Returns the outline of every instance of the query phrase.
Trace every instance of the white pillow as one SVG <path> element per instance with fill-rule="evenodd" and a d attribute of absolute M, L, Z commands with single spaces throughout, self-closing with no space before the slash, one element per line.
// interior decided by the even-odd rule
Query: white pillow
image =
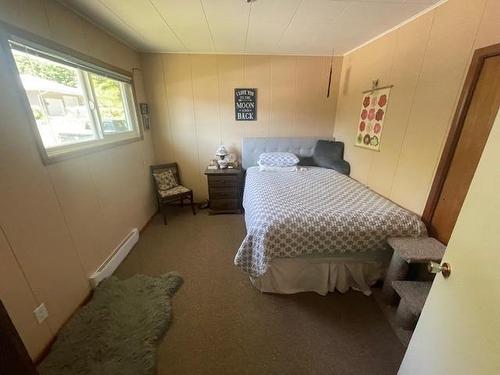
<path fill-rule="evenodd" d="M 263 171 L 286 172 L 292 172 L 297 171 L 297 166 L 281 167 L 271 166 L 260 164 L 260 161 L 259 164 L 259 171 Z"/>
<path fill-rule="evenodd" d="M 298 157 L 292 153 L 286 152 L 269 152 L 267 153 L 261 153 L 259 159 L 258 163 L 261 167 L 263 165 L 273 167 L 289 167 L 296 166 L 299 162 Z"/>

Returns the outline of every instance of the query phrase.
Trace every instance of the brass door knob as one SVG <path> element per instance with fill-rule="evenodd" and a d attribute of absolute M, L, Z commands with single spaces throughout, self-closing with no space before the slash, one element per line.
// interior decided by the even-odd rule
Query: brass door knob
<path fill-rule="evenodd" d="M 441 264 L 431 261 L 430 261 L 427 268 L 429 272 L 435 274 L 440 273 L 442 274 L 444 278 L 448 278 L 450 276 L 451 272 L 451 268 L 450 264 L 445 262 L 440 265 Z"/>

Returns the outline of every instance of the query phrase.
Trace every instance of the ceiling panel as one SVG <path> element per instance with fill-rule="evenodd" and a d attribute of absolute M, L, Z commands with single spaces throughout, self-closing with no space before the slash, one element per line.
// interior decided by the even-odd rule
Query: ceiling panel
<path fill-rule="evenodd" d="M 111 33 L 135 48 L 140 48 L 147 43 L 141 36 L 128 26 L 126 22 L 120 19 L 114 14 L 98 0 L 61 0 L 60 2 L 75 10 L 79 13 L 91 19 L 94 23 L 99 25 L 107 30 Z"/>
<path fill-rule="evenodd" d="M 251 6 L 244 1 L 224 0 L 201 0 L 215 41 L 217 52 L 230 53 L 243 53 L 245 50 L 246 33 Z"/>
<path fill-rule="evenodd" d="M 175 52 L 179 52 L 184 50 L 183 46 L 165 23 L 161 16 L 155 8 L 150 0 L 136 0 L 132 1 L 116 0 L 100 0 L 100 2 L 113 11 L 118 17 L 126 22 L 128 26 L 140 34 L 149 46 L 154 46 L 149 48 L 153 48 L 159 50 L 170 48 Z"/>
<path fill-rule="evenodd" d="M 340 50 L 346 52 L 366 42 L 387 31 L 424 10 L 428 5 L 420 3 L 407 2 L 403 3 L 379 3 L 373 2 L 353 2 L 348 8 L 337 24 L 338 32 L 343 37 L 338 41 Z"/>
<path fill-rule="evenodd" d="M 169 50 L 173 52 L 180 52 L 184 49 L 175 36 L 167 27 L 160 16 L 148 0 L 61 0 L 62 3 L 74 8 L 111 33 L 135 48 L 142 51 L 160 51 Z"/>
<path fill-rule="evenodd" d="M 297 11 L 303 0 L 289 0 L 285 1 L 281 0 L 266 0 L 264 1 L 257 1 L 251 4 L 251 17 L 259 20 L 267 22 L 271 22 L 288 23 Z"/>
<path fill-rule="evenodd" d="M 312 0 L 303 3 L 294 19 L 288 28 L 281 42 L 280 50 L 286 53 L 316 54 L 330 54 L 333 47 L 336 54 L 344 53 L 392 28 L 398 24 L 425 9 L 426 5 L 419 3 L 411 3 L 394 0 L 390 3 L 386 0 L 369 0 L 357 2 Z"/>
<path fill-rule="evenodd" d="M 320 23 L 334 24 L 352 2 L 346 1 L 307 0 L 302 2 L 291 24 L 306 24 L 314 27 L 315 24 Z"/>
<path fill-rule="evenodd" d="M 425 10 L 446 0 L 257 0 L 249 4 L 243 0 L 58 0 L 89 18 L 139 51 L 148 52 L 225 53 L 330 55 L 333 47 L 336 54 L 343 54 L 381 34 Z"/>
<path fill-rule="evenodd" d="M 246 48 L 247 53 L 275 53 L 279 45 L 280 40 L 288 26 L 298 10 L 302 0 L 290 0 L 286 1 L 278 0 L 268 0 L 264 1 L 252 3 Z"/>
<path fill-rule="evenodd" d="M 179 0 L 151 0 L 158 11 L 174 32 L 180 39 L 188 51 L 192 51 L 204 53 L 214 52 L 214 47 L 209 28 L 204 15 L 203 8 L 200 4 L 200 0 L 182 0 L 182 6 L 179 6 Z"/>

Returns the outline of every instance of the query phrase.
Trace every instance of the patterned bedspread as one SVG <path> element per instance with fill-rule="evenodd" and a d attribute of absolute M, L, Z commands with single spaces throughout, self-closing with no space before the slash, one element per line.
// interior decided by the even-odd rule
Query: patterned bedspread
<path fill-rule="evenodd" d="M 246 181 L 243 201 L 247 230 L 247 234 L 235 256 L 235 264 L 251 276 L 256 277 L 263 275 L 272 259 L 278 257 L 294 257 L 314 253 L 330 254 L 350 252 L 359 252 L 384 249 L 387 236 L 411 236 L 416 237 L 426 235 L 426 229 L 419 217 L 378 194 L 356 181 L 333 170 L 313 167 L 293 172 L 272 172 L 260 171 L 255 166 L 247 170 Z"/>

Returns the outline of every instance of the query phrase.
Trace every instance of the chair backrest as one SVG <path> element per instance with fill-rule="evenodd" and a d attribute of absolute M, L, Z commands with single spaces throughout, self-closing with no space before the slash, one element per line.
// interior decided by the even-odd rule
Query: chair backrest
<path fill-rule="evenodd" d="M 163 164 L 155 165 L 151 165 L 150 167 L 151 175 L 155 187 L 157 191 L 159 189 L 158 188 L 156 180 L 153 175 L 155 173 L 160 173 L 167 170 L 171 170 L 175 176 L 176 179 L 179 185 L 181 184 L 178 167 L 177 163 L 172 163 Z"/>
<path fill-rule="evenodd" d="M 344 143 L 339 141 L 318 140 L 313 154 L 313 158 L 326 158 L 330 161 L 335 161 L 344 160 Z"/>

